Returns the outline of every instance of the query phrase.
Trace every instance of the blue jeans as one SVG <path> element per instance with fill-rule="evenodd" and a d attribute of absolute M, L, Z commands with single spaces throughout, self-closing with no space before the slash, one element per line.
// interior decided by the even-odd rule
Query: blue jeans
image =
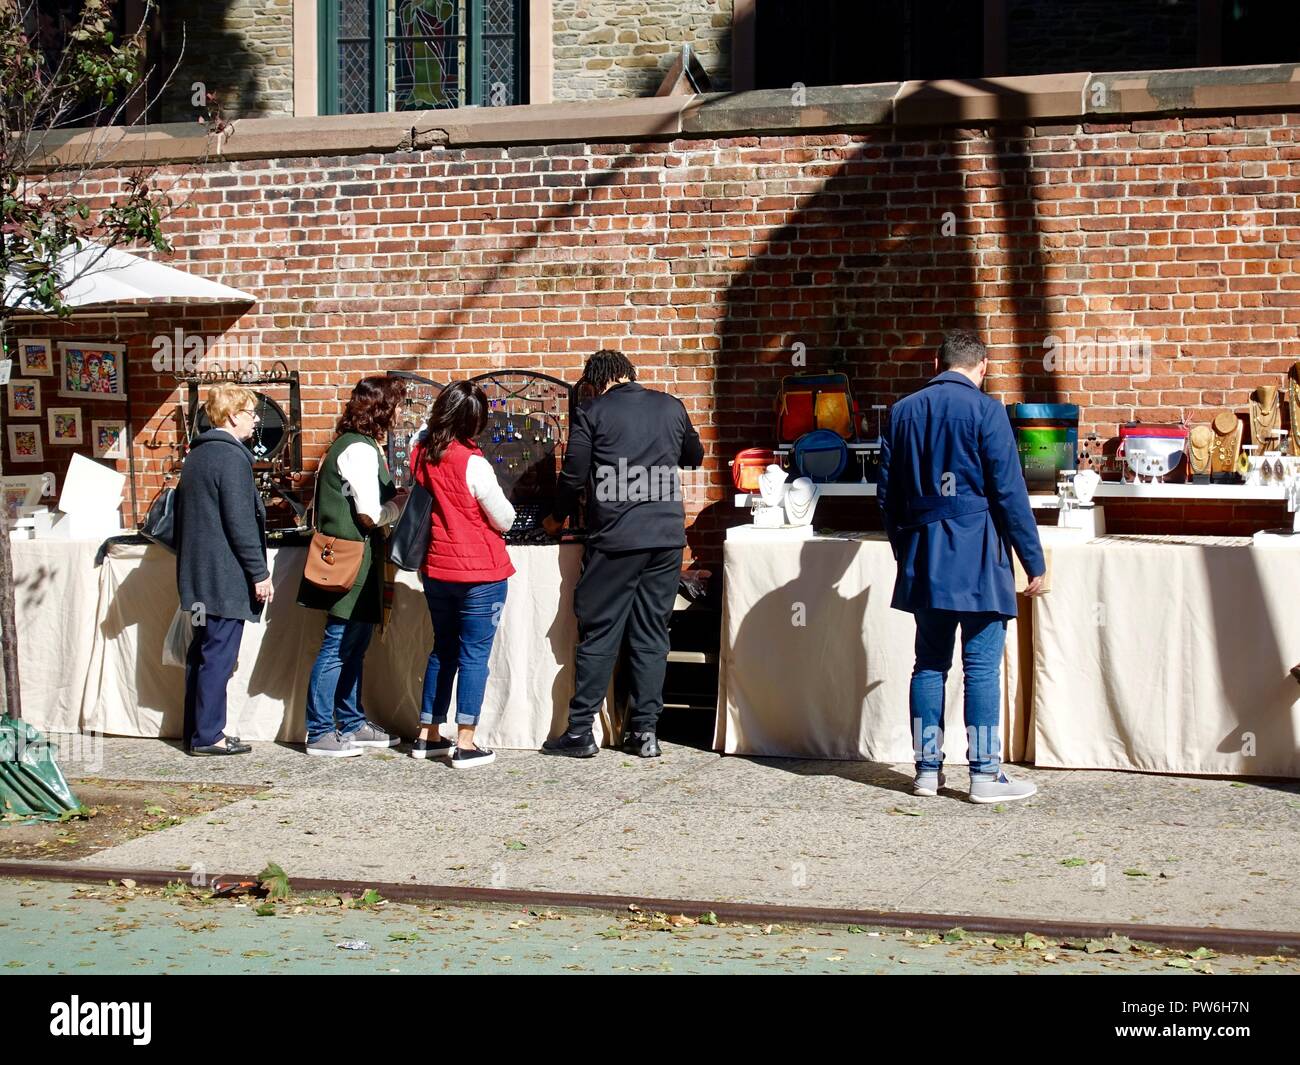
<path fill-rule="evenodd" d="M 1007 621 L 1002 615 L 991 613 L 970 613 L 936 610 L 916 610 L 916 658 L 910 686 L 910 712 L 916 769 L 936 770 L 942 767 L 946 679 L 953 660 L 955 634 L 960 625 L 964 676 L 964 716 L 968 742 L 968 756 L 971 772 L 998 774 L 1000 767 L 1000 676 Z"/>
<path fill-rule="evenodd" d="M 456 720 L 457 725 L 477 725 L 488 678 L 488 662 L 506 596 L 507 580 L 485 583 L 463 583 L 438 580 L 421 575 L 434 633 L 434 646 L 429 657 L 424 679 L 420 721 L 422 725 L 446 722 L 453 682 L 457 681 Z"/>
<path fill-rule="evenodd" d="M 339 619 L 331 616 L 327 620 L 321 646 L 311 673 L 306 708 L 307 739 L 309 743 L 333 731 L 346 735 L 356 731 L 365 723 L 365 713 L 361 706 L 361 694 L 364 657 L 373 632 L 373 623 Z"/>

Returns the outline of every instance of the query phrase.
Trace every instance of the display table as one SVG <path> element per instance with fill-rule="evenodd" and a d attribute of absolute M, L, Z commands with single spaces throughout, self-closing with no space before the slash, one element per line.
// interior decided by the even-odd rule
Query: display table
<path fill-rule="evenodd" d="M 1045 767 L 1128 769 L 1187 774 L 1300 776 L 1300 687 L 1288 672 L 1300 659 L 1300 547 L 1253 548 L 1246 538 L 1109 536 L 1083 544 L 1054 547 L 1051 593 L 1034 601 L 1034 687 L 1035 761 Z"/>
<path fill-rule="evenodd" d="M 729 540 L 724 547 L 724 607 L 715 749 L 731 754 L 911 762 L 914 755 L 907 707 L 914 653 L 915 627 L 910 615 L 889 608 L 897 566 L 883 534 L 852 539 L 819 537 L 794 543 L 778 535 Z M 1020 761 L 1032 756 L 1022 681 L 1020 632 L 1015 621 L 1009 625 L 1003 672 L 1003 758 Z M 966 746 L 960 691 L 961 666 L 959 646 L 949 678 L 945 728 L 947 760 L 964 761 Z"/>
<path fill-rule="evenodd" d="M 56 732 L 93 731 L 126 736 L 179 738 L 183 719 L 184 670 L 160 664 L 162 642 L 177 606 L 174 556 L 160 547 L 116 546 L 99 569 L 92 564 L 98 544 L 62 541 L 13 542 L 24 719 L 39 729 Z M 490 661 L 490 676 L 476 740 L 487 747 L 535 748 L 563 725 L 572 691 L 577 628 L 571 605 L 583 550 L 576 544 L 509 547 L 515 568 Z M 261 624 L 246 624 L 237 668 L 229 686 L 228 732 L 253 741 L 303 741 L 306 687 L 326 616 L 295 603 L 306 550 L 297 546 L 269 552 L 276 595 Z M 417 574 L 401 573 L 387 632 L 375 635 L 364 666 L 363 703 L 372 720 L 405 736 L 415 734 L 424 667 L 432 644 L 431 626 Z M 608 708 L 596 724 L 598 740 L 610 731 Z"/>

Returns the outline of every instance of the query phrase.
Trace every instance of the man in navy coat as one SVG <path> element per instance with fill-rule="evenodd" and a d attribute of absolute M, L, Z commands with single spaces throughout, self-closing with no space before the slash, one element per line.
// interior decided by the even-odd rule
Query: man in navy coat
<path fill-rule="evenodd" d="M 899 568 L 891 606 L 916 616 L 915 664 L 910 685 L 910 712 L 916 762 L 915 794 L 934 796 L 942 786 L 944 689 L 960 627 L 965 685 L 964 707 L 971 775 L 970 799 L 981 804 L 1029 798 L 1037 789 L 1032 783 L 1010 781 L 1000 769 L 1000 725 L 1001 661 L 1008 619 L 1018 614 L 1010 552 L 1014 551 L 1031 579 L 1026 594 L 1041 594 L 1046 566 L 1008 416 L 1003 405 L 981 391 L 989 365 L 986 347 L 972 331 L 953 331 L 946 336 L 936 360 L 937 377 L 893 407 L 885 434 L 877 499 Z"/>

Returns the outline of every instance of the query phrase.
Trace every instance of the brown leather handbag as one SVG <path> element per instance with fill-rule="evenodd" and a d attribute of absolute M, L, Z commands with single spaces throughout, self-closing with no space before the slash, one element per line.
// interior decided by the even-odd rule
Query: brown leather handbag
<path fill-rule="evenodd" d="M 344 592 L 351 589 L 356 580 L 364 558 L 366 541 L 353 541 L 326 535 L 318 531 L 313 534 L 304 570 L 306 580 L 319 589 L 330 592 Z"/>
<path fill-rule="evenodd" d="M 324 534 L 316 529 L 309 546 L 304 571 L 304 578 L 315 587 L 327 592 L 341 593 L 350 590 L 355 583 L 365 556 L 366 541 L 354 541 Z M 311 510 L 312 524 L 315 524 L 316 502 L 318 497 L 320 472 L 318 468 Z"/>

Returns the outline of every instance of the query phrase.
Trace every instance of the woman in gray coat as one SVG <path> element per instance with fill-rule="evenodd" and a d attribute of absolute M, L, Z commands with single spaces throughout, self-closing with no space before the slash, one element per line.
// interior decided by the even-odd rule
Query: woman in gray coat
<path fill-rule="evenodd" d="M 186 751 L 195 756 L 244 754 L 252 749 L 224 732 L 227 714 L 226 687 L 235 666 L 245 621 L 260 621 L 262 606 L 273 600 L 272 582 L 267 564 L 265 509 L 254 482 L 252 456 L 245 444 L 257 426 L 256 398 L 250 390 L 227 382 L 210 389 L 204 409 L 213 428 L 197 436 L 185 461 L 176 499 L 177 575 L 181 606 L 190 613 L 194 631 L 187 658 L 184 736 Z"/>

